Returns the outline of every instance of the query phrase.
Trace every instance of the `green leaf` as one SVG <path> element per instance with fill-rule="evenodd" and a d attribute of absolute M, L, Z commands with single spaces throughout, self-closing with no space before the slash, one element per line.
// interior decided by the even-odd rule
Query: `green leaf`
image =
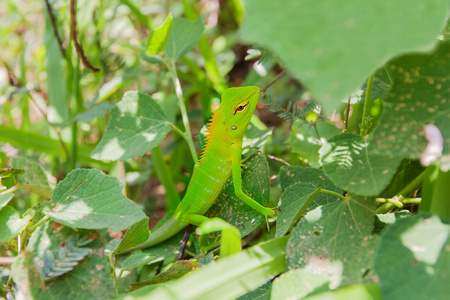
<path fill-rule="evenodd" d="M 340 130 L 331 122 L 319 122 L 316 124 L 317 130 L 313 126 L 306 122 L 302 121 L 295 121 L 292 127 L 289 138 L 287 142 L 292 148 L 292 152 L 297 153 L 313 167 L 320 168 L 319 151 L 322 145 L 324 139 L 328 139 L 335 135 L 339 134 Z M 320 135 L 320 140 L 317 135 L 317 131 Z"/>
<path fill-rule="evenodd" d="M 6 178 L 16 176 L 24 173 L 25 171 L 21 169 L 9 168 L 4 168 L 0 169 L 0 177 L 2 178 Z"/>
<path fill-rule="evenodd" d="M 434 215 L 420 214 L 398 220 L 382 234 L 379 249 L 375 258 L 375 270 L 379 278 L 384 299 L 446 299 L 449 294 L 450 262 L 450 226 L 449 222 Z"/>
<path fill-rule="evenodd" d="M 422 200 L 419 211 L 432 213 L 437 214 L 447 219 L 450 219 L 450 200 L 449 202 L 450 186 L 449 184 L 450 180 L 450 171 L 444 172 L 440 170 L 436 163 L 431 166 L 427 167 L 436 172 L 430 176 L 426 176 L 428 177 L 423 185 Z"/>
<path fill-rule="evenodd" d="M 338 193 L 342 195 L 342 189 L 336 187 L 329 177 L 324 174 L 323 170 L 307 167 L 299 167 L 283 166 L 280 170 L 280 182 L 283 192 L 291 185 L 302 182 L 305 183 L 310 183 L 317 187 Z M 336 197 L 330 194 L 320 193 L 311 204 L 308 209 L 312 209 L 320 205 L 335 202 Z"/>
<path fill-rule="evenodd" d="M 379 286 L 374 284 L 367 285 L 361 284 L 355 284 L 350 286 L 345 287 L 335 290 L 311 296 L 304 298 L 306 300 L 346 300 L 350 299 L 367 300 L 383 300 Z"/>
<path fill-rule="evenodd" d="M 12 157 L 11 160 L 11 164 L 13 168 L 22 169 L 26 172 L 21 175 L 16 176 L 17 182 L 21 184 L 30 184 L 37 185 L 45 187 L 49 187 L 46 174 L 42 168 L 38 163 L 33 160 L 23 157 Z"/>
<path fill-rule="evenodd" d="M 309 183 L 297 183 L 290 186 L 285 190 L 280 199 L 279 206 L 279 212 L 277 220 L 276 232 L 275 237 L 280 237 L 284 235 L 293 227 L 294 223 L 298 220 L 318 194 L 321 189 Z"/>
<path fill-rule="evenodd" d="M 22 189 L 28 191 L 28 192 L 36 194 L 48 199 L 50 199 L 52 195 L 52 191 L 53 191 L 50 187 L 46 186 L 39 185 L 33 184 L 21 184 L 19 185 L 20 189 Z"/>
<path fill-rule="evenodd" d="M 272 49 L 295 76 L 309 88 L 315 98 L 329 111 L 341 106 L 341 101 L 357 89 L 374 70 L 391 58 L 406 52 L 414 52 L 428 50 L 435 44 L 438 36 L 441 32 L 447 19 L 448 0 L 400 0 L 395 2 L 388 0 L 372 1 L 346 0 L 328 2 L 308 0 L 286 0 L 281 6 L 277 1 L 265 0 L 246 0 L 247 15 L 242 30 L 243 40 L 249 44 L 256 44 Z M 414 32 L 414 34 L 404 34 L 407 32 Z"/>
<path fill-rule="evenodd" d="M 223 220 L 219 218 L 212 218 L 204 222 L 198 227 L 196 232 L 200 235 L 207 234 L 219 231 L 221 232 L 221 236 L 220 257 L 225 257 L 240 251 L 242 246 L 240 233 L 238 229 Z"/>
<path fill-rule="evenodd" d="M 268 140 L 271 136 L 273 132 L 273 128 L 270 128 L 263 130 L 258 129 L 257 127 L 250 123 L 248 128 L 246 129 L 245 134 L 243 141 L 243 149 L 242 153 L 243 155 L 248 153 L 256 150 L 252 149 L 248 149 L 249 147 L 256 148 L 261 148 L 266 144 Z"/>
<path fill-rule="evenodd" d="M 377 214 L 375 219 L 374 226 L 374 234 L 379 234 L 385 230 L 388 226 L 393 224 L 399 219 L 404 218 L 410 216 L 410 211 L 406 210 L 402 210 L 393 213 L 379 214 Z"/>
<path fill-rule="evenodd" d="M 27 225 L 31 219 L 31 217 L 27 216 L 21 219 L 19 213 L 12 207 L 7 205 L 0 210 L 0 242 L 7 242 L 11 239 L 18 235 Z"/>
<path fill-rule="evenodd" d="M 222 259 L 215 263 L 202 268 L 189 275 L 156 287 L 152 286 L 146 287 L 119 297 L 116 299 L 127 299 L 131 300 L 144 299 L 209 299 L 234 298 L 244 294 L 256 288 L 273 276 L 282 272 L 285 264 L 286 247 L 287 237 L 272 240 L 247 249 L 236 254 Z"/>
<path fill-rule="evenodd" d="M 46 53 L 45 60 L 46 64 L 47 82 L 49 104 L 47 114 L 48 121 L 53 124 L 59 126 L 63 126 L 67 125 L 69 116 L 68 107 L 69 107 L 67 99 L 65 68 L 63 62 L 63 57 L 58 45 L 49 16 L 45 12 L 45 21 L 46 25 L 45 30 L 45 41 Z"/>
<path fill-rule="evenodd" d="M 360 282 L 366 279 L 372 267 L 373 255 L 377 245 L 377 238 L 371 235 L 373 225 L 374 199 L 347 195 L 346 199 L 318 207 L 308 212 L 295 227 L 287 247 L 287 269 L 307 268 L 330 279 L 330 288 L 336 288 L 340 286 Z"/>
<path fill-rule="evenodd" d="M 134 224 L 128 229 L 117 248 L 113 252 L 114 256 L 121 253 L 145 242 L 149 237 L 150 233 L 148 227 L 148 222 L 150 218 L 146 217 L 138 222 Z"/>
<path fill-rule="evenodd" d="M 147 263 L 154 259 L 156 257 L 150 255 L 146 253 L 142 253 L 141 251 L 136 251 L 128 257 L 122 262 L 121 269 L 124 270 L 130 270 L 139 266 Z"/>
<path fill-rule="evenodd" d="M 240 296 L 237 300 L 268 300 L 269 298 L 271 287 L 272 286 L 271 281 L 270 281 L 255 290 L 251 291 L 244 295 Z"/>
<path fill-rule="evenodd" d="M 152 32 L 149 35 L 148 40 L 147 53 L 150 55 L 154 55 L 160 53 L 164 48 L 168 40 L 170 31 L 171 31 L 172 23 L 173 18 L 171 13 L 170 13 L 165 20 L 162 25 L 161 25 Z"/>
<path fill-rule="evenodd" d="M 173 60 L 177 60 L 183 56 L 195 46 L 199 41 L 203 34 L 204 28 L 203 21 L 200 17 L 195 21 L 186 20 L 186 19 L 175 18 L 173 21 L 173 26 L 166 44 L 165 47 L 166 54 Z"/>
<path fill-rule="evenodd" d="M 230 176 L 223 189 L 214 203 L 205 215 L 210 218 L 214 217 L 218 217 L 230 224 L 238 228 L 243 238 L 249 234 L 262 223 L 265 217 L 244 203 L 235 195 L 232 177 Z M 244 192 L 256 201 L 266 207 L 269 200 L 270 185 L 269 170 L 266 158 L 262 154 L 257 154 L 246 162 L 247 168 L 244 168 L 242 174 L 242 188 Z"/>
<path fill-rule="evenodd" d="M 13 195 L 15 194 L 9 193 L 1 195 L 0 196 L 0 210 L 8 204 L 10 200 L 15 196 Z"/>
<path fill-rule="evenodd" d="M 94 106 L 83 113 L 77 114 L 74 118 L 75 121 L 88 122 L 90 122 L 99 117 L 104 116 L 105 112 L 111 108 L 111 104 L 110 104 L 106 102 L 103 102 L 99 104 Z"/>
<path fill-rule="evenodd" d="M 370 196 L 375 196 L 381 193 L 385 189 L 396 172 L 401 160 L 400 158 L 381 154 L 374 154 L 368 150 L 368 144 L 366 139 L 358 135 L 349 133 L 345 133 L 334 137 L 322 146 L 320 151 L 322 164 L 326 174 L 331 178 L 336 185 L 348 191 L 359 195 Z"/>
<path fill-rule="evenodd" d="M 131 291 L 147 286 L 162 283 L 171 280 L 179 278 L 189 273 L 198 268 L 199 262 L 195 259 L 190 260 L 183 260 L 177 261 L 170 266 L 170 268 L 154 277 L 131 285 Z"/>
<path fill-rule="evenodd" d="M 142 155 L 156 147 L 165 137 L 171 128 L 167 121 L 165 114 L 156 102 L 151 97 L 146 94 L 135 91 L 130 91 L 125 93 L 121 101 L 111 109 L 111 118 L 109 122 L 105 133 L 100 142 L 94 150 L 91 155 L 94 158 L 102 160 L 123 160 L 137 156 Z"/>
<path fill-rule="evenodd" d="M 97 103 L 97 109 L 96 109 L 100 114 L 102 106 L 101 104 L 111 96 L 118 90 L 122 87 L 124 83 L 131 80 L 135 74 L 131 73 L 127 73 L 123 75 L 115 77 L 104 83 L 98 90 L 98 92 L 93 99 L 89 101 L 89 105 L 91 105 Z"/>
<path fill-rule="evenodd" d="M 54 220 L 60 223 L 73 228 L 96 229 L 106 229 L 113 232 L 124 230 L 138 220 L 145 218 L 145 214 L 139 209 L 137 205 L 125 197 L 122 192 L 123 187 L 123 183 L 116 178 L 105 174 L 99 170 L 93 169 L 75 169 L 67 175 L 65 179 L 58 183 L 52 195 L 52 202 L 58 204 L 52 209 L 45 209 L 44 213 Z"/>
<path fill-rule="evenodd" d="M 307 294 L 324 292 L 329 290 L 329 280 L 322 275 L 313 273 L 314 272 L 297 269 L 286 272 L 274 280 L 271 295 L 271 300 L 299 299 L 303 299 Z"/>
<path fill-rule="evenodd" d="M 4 143 L 9 143 L 14 146 L 17 147 L 60 157 L 65 160 L 65 153 L 62 149 L 61 142 L 45 135 L 28 132 L 14 128 L 0 125 L 0 141 Z M 85 165 L 107 169 L 111 168 L 111 163 L 102 162 L 91 158 L 90 155 L 93 149 L 90 145 L 84 144 L 78 144 L 78 161 Z"/>
<path fill-rule="evenodd" d="M 88 258 L 84 260 L 72 271 L 60 278 L 62 279 L 53 280 L 47 283 L 43 281 L 35 264 L 33 253 L 27 249 L 18 256 L 12 267 L 12 273 L 14 281 L 17 285 L 22 295 L 24 295 L 24 299 L 65 299 L 70 300 L 74 299 L 78 300 L 101 299 L 111 299 L 115 294 L 106 259 L 98 254 L 93 254 Z"/>
<path fill-rule="evenodd" d="M 450 154 L 450 98 L 448 94 L 450 87 L 450 82 L 447 71 L 450 67 L 448 56 L 450 49 L 450 43 L 441 43 L 434 53 L 423 55 L 416 54 L 402 56 L 388 63 L 386 67 L 394 83 L 391 92 L 384 102 L 386 108 L 373 135 L 370 145 L 370 151 L 376 154 L 390 155 L 404 157 L 419 158 L 427 144 L 424 134 L 424 125 L 433 124 L 438 127 L 444 139 L 444 154 Z"/>

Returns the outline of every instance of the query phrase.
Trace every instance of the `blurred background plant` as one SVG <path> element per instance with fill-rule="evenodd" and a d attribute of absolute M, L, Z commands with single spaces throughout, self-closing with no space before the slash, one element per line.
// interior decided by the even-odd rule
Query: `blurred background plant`
<path fill-rule="evenodd" d="M 235 298 L 249 292 L 247 300 L 262 294 L 280 300 L 293 295 L 299 298 L 318 293 L 348 297 L 363 292 L 374 299 L 416 296 L 426 283 L 437 298 L 449 295 L 447 287 L 450 207 L 448 199 L 449 159 L 449 102 L 448 51 L 447 4 L 445 0 L 383 1 L 365 3 L 358 1 L 321 3 L 307 0 L 288 0 L 283 5 L 269 0 L 228 1 L 60 0 L 4 0 L 0 2 L 0 178 L 0 256 L 2 264 L 14 266 L 0 269 L 0 296 L 17 291 L 37 297 L 68 292 L 73 285 L 86 287 L 69 295 L 89 299 L 102 293 L 104 299 L 142 287 L 132 295 L 164 295 L 165 286 L 154 290 L 152 284 L 179 277 L 196 268 L 212 265 L 214 250 L 204 254 L 194 241 L 186 255 L 192 259 L 173 263 L 179 239 L 148 253 L 142 252 L 123 260 L 117 255 L 135 232 L 146 233 L 165 213 L 173 210 L 184 192 L 203 141 L 206 124 L 226 87 L 252 85 L 261 87 L 261 99 L 246 135 L 244 156 L 256 147 L 263 155 L 255 157 L 245 175 L 248 187 L 254 182 L 261 183 L 259 195 L 270 188 L 270 197 L 260 197 L 266 206 L 280 206 L 280 222 L 270 221 L 271 230 L 268 234 L 262 218 L 230 219 L 220 208 L 223 202 L 232 209 L 233 190 L 228 185 L 208 216 L 218 215 L 240 229 L 245 246 L 253 245 L 215 268 L 206 268 L 196 276 L 171 281 L 167 288 L 182 295 L 189 288 L 194 298 L 224 296 L 222 289 L 228 282 Z M 116 189 L 99 200 L 128 203 L 121 193 L 138 204 L 125 220 L 119 220 L 121 206 L 111 207 L 106 224 L 91 224 L 89 218 L 104 206 L 101 201 L 89 207 L 83 223 L 70 215 L 58 215 L 55 207 L 75 195 L 102 193 L 102 182 L 108 182 Z M 119 133 L 130 122 L 140 123 L 141 116 L 158 110 L 158 105 L 165 114 L 154 130 Z M 152 111 L 133 111 L 131 121 L 120 122 L 118 118 L 127 108 L 119 105 L 145 93 L 145 101 L 157 104 Z M 413 285 L 415 272 L 422 272 L 424 284 L 398 287 L 393 283 L 399 278 Z M 130 146 L 126 139 L 141 135 L 147 143 Z M 207 280 L 215 280 L 211 291 L 201 285 Z M 403 264 L 401 269 L 391 272 L 392 261 Z M 422 237 L 434 235 L 437 242 L 429 244 Z M 54 280 L 41 295 L 41 283 Z M 262 251 L 268 255 L 257 262 L 253 260 Z M 423 246 L 423 257 L 413 252 Z M 306 280 L 311 284 L 306 288 L 298 284 Z M 28 279 L 40 277 L 27 286 Z M 287 271 L 279 279 L 272 276 Z M 132 225 L 126 236 L 121 232 Z M 13 276 L 18 288 L 12 288 Z M 136 90 L 142 94 L 125 93 Z"/>

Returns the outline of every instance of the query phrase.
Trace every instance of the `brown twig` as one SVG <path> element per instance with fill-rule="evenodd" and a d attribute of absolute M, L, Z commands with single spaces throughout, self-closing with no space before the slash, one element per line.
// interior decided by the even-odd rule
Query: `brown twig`
<path fill-rule="evenodd" d="M 184 256 L 188 240 L 189 240 L 189 237 L 192 232 L 193 228 L 193 225 L 190 224 L 187 228 L 187 229 L 181 241 L 180 240 L 181 247 L 180 245 L 179 253 L 176 259 L 176 261 L 177 261 L 181 260 Z"/>
<path fill-rule="evenodd" d="M 53 30 L 55 36 L 58 42 L 59 48 L 64 58 L 65 56 L 65 49 L 63 45 L 63 43 L 58 33 L 56 24 L 56 20 L 49 2 L 48 0 L 45 0 L 47 11 L 49 15 Z"/>
<path fill-rule="evenodd" d="M 267 158 L 277 161 L 278 161 L 288 166 L 292 166 L 289 163 L 282 159 L 274 156 L 272 156 L 274 155 L 264 154 Z"/>
<path fill-rule="evenodd" d="M 261 95 L 264 97 L 267 95 L 265 94 L 267 89 L 278 80 L 284 75 L 285 70 L 283 69 L 278 75 L 263 88 L 261 90 Z"/>
<path fill-rule="evenodd" d="M 11 86 L 18 87 L 22 87 L 23 85 L 19 78 L 16 77 L 13 71 L 9 66 L 3 59 L 4 58 L 0 57 L 0 61 L 4 66 L 8 74 L 8 81 Z"/>
<path fill-rule="evenodd" d="M 84 66 L 94 72 L 96 72 L 100 71 L 100 68 L 97 68 L 93 66 L 92 65 L 88 60 L 82 48 L 77 39 L 76 20 L 76 0 L 70 0 L 70 10 L 71 38 L 74 44 L 76 50 Z"/>
<path fill-rule="evenodd" d="M 346 109 L 345 114 L 344 124 L 343 133 L 347 132 L 347 127 L 349 118 L 350 104 L 351 97 L 349 96 Z"/>

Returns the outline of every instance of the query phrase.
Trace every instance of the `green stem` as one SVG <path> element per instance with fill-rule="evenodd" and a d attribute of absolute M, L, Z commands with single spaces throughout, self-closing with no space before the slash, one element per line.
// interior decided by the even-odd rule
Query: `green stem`
<path fill-rule="evenodd" d="M 397 196 L 407 196 L 418 189 L 422 184 L 424 180 L 426 171 L 425 170 L 421 173 L 412 181 L 404 188 L 399 192 L 398 191 Z"/>
<path fill-rule="evenodd" d="M 154 168 L 157 174 L 157 175 L 165 189 L 166 193 L 167 200 L 166 211 L 169 212 L 175 211 L 176 208 L 180 202 L 180 198 L 176 190 L 176 187 L 173 181 L 170 169 L 165 162 L 160 146 L 156 146 L 151 152 L 152 156 L 152 160 L 154 164 Z"/>
<path fill-rule="evenodd" d="M 48 220 L 49 220 L 49 217 L 48 216 L 44 216 L 43 218 L 30 229 L 30 232 L 34 232 L 38 227 Z"/>
<path fill-rule="evenodd" d="M 1 192 L 0 191 L 0 195 L 2 195 L 6 194 L 11 193 L 21 188 L 20 187 L 19 185 L 14 185 L 16 186 L 13 186 L 10 188 Z"/>
<path fill-rule="evenodd" d="M 175 65 L 175 61 L 171 60 L 166 63 L 174 85 L 175 86 L 175 90 L 178 100 L 182 117 L 183 124 L 185 128 L 185 140 L 187 141 L 192 157 L 196 165 L 198 163 L 198 159 L 193 140 L 189 124 L 189 120 L 186 107 L 180 82 L 177 76 L 176 66 Z"/>
<path fill-rule="evenodd" d="M 320 192 L 323 193 L 327 193 L 335 196 L 340 198 L 341 200 L 345 200 L 345 197 L 342 195 L 338 193 L 328 190 L 324 189 L 320 189 Z"/>
<path fill-rule="evenodd" d="M 396 195 L 397 197 L 402 196 L 407 196 L 418 189 L 422 184 L 424 180 L 425 174 L 425 170 L 421 173 L 412 181 Z M 397 206 L 391 203 L 387 202 L 388 203 L 385 203 L 381 206 L 374 212 L 377 214 L 384 214 L 397 207 Z"/>
<path fill-rule="evenodd" d="M 371 95 L 373 84 L 375 73 L 373 73 L 369 78 L 368 80 L 365 98 L 363 112 L 362 121 L 360 127 L 360 135 L 364 136 L 365 135 L 366 135 L 370 126 L 370 118 L 369 114 L 370 104 Z"/>

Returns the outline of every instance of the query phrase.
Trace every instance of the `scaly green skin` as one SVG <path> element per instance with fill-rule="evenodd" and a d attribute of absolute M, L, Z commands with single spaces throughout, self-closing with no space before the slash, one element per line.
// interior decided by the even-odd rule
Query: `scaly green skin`
<path fill-rule="evenodd" d="M 134 249 L 148 248 L 170 238 L 189 224 L 198 226 L 209 218 L 203 216 L 217 198 L 229 176 L 233 175 L 235 194 L 244 202 L 265 216 L 275 216 L 275 210 L 263 206 L 242 192 L 241 167 L 241 161 L 242 143 L 245 131 L 250 121 L 258 101 L 260 91 L 258 87 L 249 87 L 229 88 L 222 95 L 222 101 L 220 107 L 215 112 L 209 126 L 206 141 L 206 145 L 203 149 L 201 159 L 194 169 L 193 175 L 188 186 L 186 194 L 170 219 L 150 235 L 149 240 Z"/>

